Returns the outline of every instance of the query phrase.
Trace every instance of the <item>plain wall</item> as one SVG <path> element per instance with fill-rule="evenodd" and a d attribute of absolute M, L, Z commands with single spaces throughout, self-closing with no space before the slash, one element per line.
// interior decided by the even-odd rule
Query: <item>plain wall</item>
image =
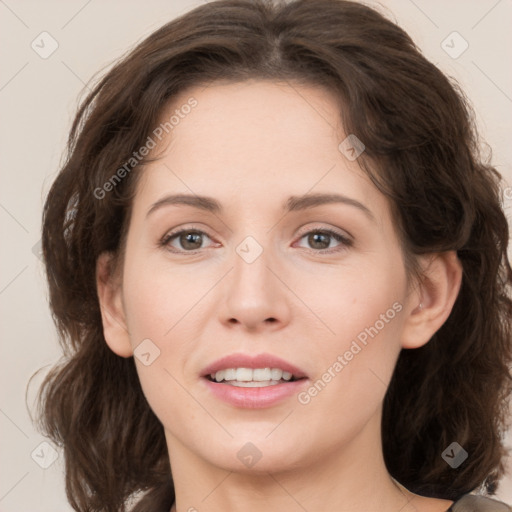
<path fill-rule="evenodd" d="M 155 0 L 133 1 L 107 0 L 39 1 L 5 0 L 0 3 L 0 78 L 1 152 L 0 222 L 2 233 L 2 250 L 0 270 L 1 346 L 2 381 L 0 415 L 0 511 L 5 512 L 57 512 L 72 511 L 65 498 L 62 455 L 52 464 L 52 448 L 32 426 L 25 403 L 27 381 L 36 370 L 57 362 L 60 352 L 47 303 L 46 286 L 37 247 L 40 237 L 40 220 L 44 197 L 57 172 L 79 95 L 94 74 L 107 66 L 159 26 L 202 2 L 198 0 Z M 511 24 L 512 2 L 504 0 L 383 0 L 380 5 L 410 34 L 429 60 L 460 82 L 475 107 L 481 135 L 493 149 L 493 163 L 512 185 L 510 130 L 511 126 L 512 86 L 510 61 L 512 45 Z M 458 58 L 451 57 L 441 45 L 454 30 L 470 45 Z M 512 479 L 509 475 L 502 483 L 497 497 L 512 504 Z M 58 42 L 58 49 L 44 60 L 31 46 L 33 40 L 41 52 L 51 50 L 51 39 L 40 35 L 45 30 Z M 452 54 L 461 49 L 462 39 L 453 35 L 446 41 Z M 28 397 L 31 404 L 41 377 L 34 378 Z M 506 205 L 510 209 L 511 194 Z"/>

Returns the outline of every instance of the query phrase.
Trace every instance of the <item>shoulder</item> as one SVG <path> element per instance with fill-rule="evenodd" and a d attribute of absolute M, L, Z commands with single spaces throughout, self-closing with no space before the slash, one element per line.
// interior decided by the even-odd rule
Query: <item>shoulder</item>
<path fill-rule="evenodd" d="M 454 503 L 447 512 L 512 512 L 512 508 L 504 503 L 493 499 L 481 496 L 471 495 L 467 494 Z"/>

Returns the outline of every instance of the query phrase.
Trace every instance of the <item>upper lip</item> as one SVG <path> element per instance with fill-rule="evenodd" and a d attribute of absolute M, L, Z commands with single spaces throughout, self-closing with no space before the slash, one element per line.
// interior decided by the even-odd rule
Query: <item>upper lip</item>
<path fill-rule="evenodd" d="M 236 353 L 221 358 L 210 364 L 202 370 L 202 377 L 208 376 L 218 371 L 230 368 L 279 368 L 292 374 L 296 379 L 307 377 L 304 371 L 290 363 L 272 354 L 267 354 L 251 355 L 240 353 Z"/>

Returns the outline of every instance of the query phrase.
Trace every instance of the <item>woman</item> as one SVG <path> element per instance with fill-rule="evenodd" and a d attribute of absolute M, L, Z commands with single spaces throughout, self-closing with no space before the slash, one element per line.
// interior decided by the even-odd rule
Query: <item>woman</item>
<path fill-rule="evenodd" d="M 299 0 L 281 4 L 272 1 L 222 0 L 203 5 L 155 31 L 101 80 L 79 109 L 70 134 L 68 157 L 48 196 L 44 211 L 43 246 L 53 311 L 67 358 L 48 375 L 40 391 L 40 428 L 65 450 L 67 496 L 75 510 L 184 512 L 197 510 L 420 511 L 511 510 L 491 497 L 503 472 L 503 442 L 511 384 L 511 268 L 507 259 L 508 225 L 500 203 L 500 175 L 481 159 L 470 107 L 461 90 L 423 57 L 404 31 L 367 6 L 339 0 Z"/>

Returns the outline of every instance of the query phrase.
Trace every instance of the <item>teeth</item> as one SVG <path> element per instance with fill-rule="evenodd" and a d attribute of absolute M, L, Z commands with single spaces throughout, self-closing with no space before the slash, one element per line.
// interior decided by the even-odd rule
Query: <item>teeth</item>
<path fill-rule="evenodd" d="M 264 387 L 269 386 L 276 385 L 280 383 L 280 381 L 269 380 L 267 381 L 258 381 L 242 382 L 235 380 L 233 381 L 228 382 L 228 385 L 239 387 Z"/>
<path fill-rule="evenodd" d="M 227 369 L 225 370 L 224 371 L 224 379 L 227 380 L 235 380 L 237 372 L 236 369 Z"/>
<path fill-rule="evenodd" d="M 253 377 L 254 370 L 247 368 L 237 368 L 236 371 L 236 380 L 238 381 L 247 382 L 255 380 Z"/>
<path fill-rule="evenodd" d="M 269 368 L 266 368 L 262 369 L 254 369 L 252 372 L 252 378 L 246 380 L 251 380 L 259 382 L 271 380 L 272 374 L 272 370 Z M 280 380 L 280 378 L 276 378 L 272 380 Z M 240 372 L 240 368 L 237 371 L 237 375 L 238 377 L 238 372 Z M 279 371 L 280 370 L 276 370 L 276 375 Z M 236 380 L 240 380 L 239 378 Z"/>
<path fill-rule="evenodd" d="M 264 383 L 264 385 L 273 385 L 267 383 L 272 382 L 278 383 L 281 379 L 288 381 L 292 379 L 292 374 L 277 368 L 261 368 L 257 369 L 243 368 L 228 368 L 230 369 L 221 370 L 211 374 L 211 378 L 217 382 L 226 381 L 233 381 L 233 385 L 239 385 L 239 383 Z M 245 387 L 257 387 L 249 385 Z"/>

